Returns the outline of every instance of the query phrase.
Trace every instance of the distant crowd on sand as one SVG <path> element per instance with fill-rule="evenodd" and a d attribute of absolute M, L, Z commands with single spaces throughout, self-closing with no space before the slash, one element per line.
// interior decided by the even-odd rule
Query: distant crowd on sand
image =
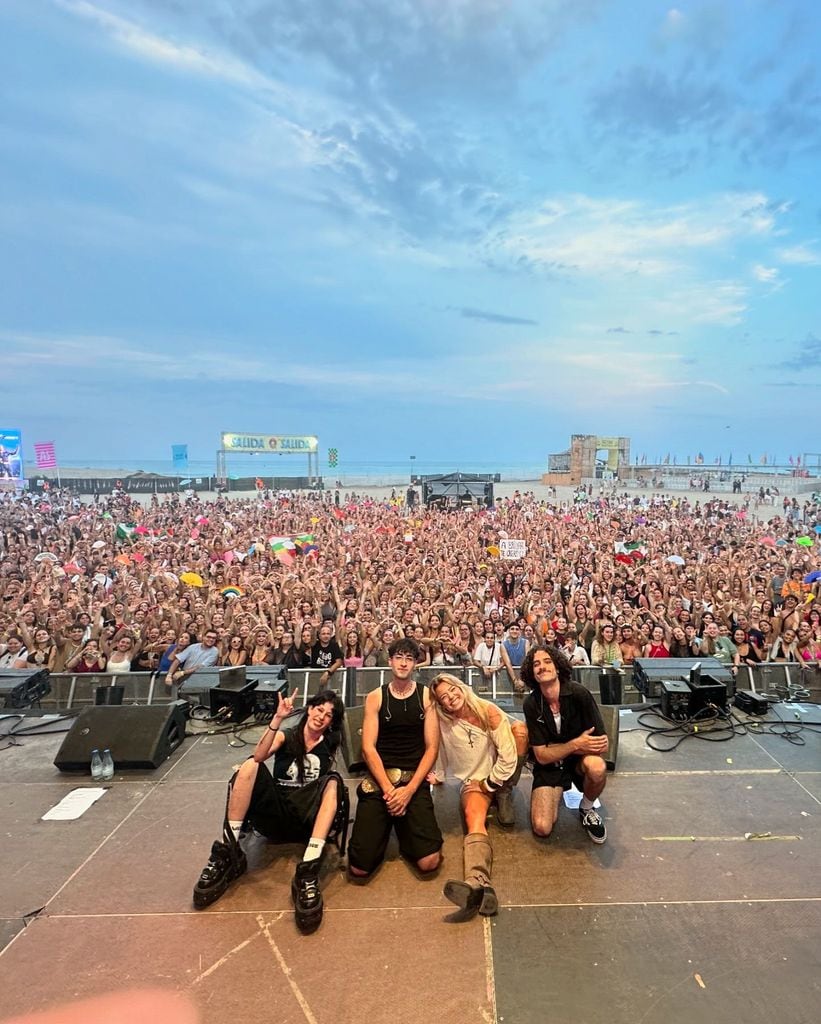
<path fill-rule="evenodd" d="M 629 665 L 637 657 L 713 655 L 733 666 L 768 661 L 818 663 L 821 658 L 821 614 L 819 608 L 821 510 L 817 497 L 779 501 L 764 525 L 743 507 L 717 497 L 577 493 L 571 502 L 541 501 L 526 490 L 496 501 L 493 508 L 432 509 L 401 498 L 287 492 L 234 500 L 200 501 L 196 494 L 154 497 L 146 507 L 117 492 L 86 505 L 66 491 L 0 498 L 0 668 L 46 667 L 55 672 L 163 672 L 169 682 L 202 666 L 269 664 L 321 667 L 327 681 L 346 666 L 388 666 L 388 645 L 402 636 L 417 641 L 423 666 L 477 666 L 487 677 L 504 673 L 516 687 L 524 655 L 539 640 L 562 647 L 572 665 Z"/>

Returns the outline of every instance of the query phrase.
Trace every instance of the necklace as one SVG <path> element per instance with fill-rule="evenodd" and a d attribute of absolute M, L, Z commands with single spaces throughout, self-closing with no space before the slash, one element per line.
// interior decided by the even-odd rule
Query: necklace
<path fill-rule="evenodd" d="M 464 720 L 460 720 L 460 723 L 466 731 L 469 745 L 472 750 L 474 746 L 474 734 L 472 728 Z"/>

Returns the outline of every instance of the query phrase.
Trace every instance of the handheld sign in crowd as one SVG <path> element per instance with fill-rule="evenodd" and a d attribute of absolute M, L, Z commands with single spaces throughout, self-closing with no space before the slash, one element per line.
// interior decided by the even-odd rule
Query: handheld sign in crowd
<path fill-rule="evenodd" d="M 526 555 L 526 541 L 519 539 L 501 538 L 499 544 L 500 558 L 504 560 L 518 560 L 523 559 Z"/>

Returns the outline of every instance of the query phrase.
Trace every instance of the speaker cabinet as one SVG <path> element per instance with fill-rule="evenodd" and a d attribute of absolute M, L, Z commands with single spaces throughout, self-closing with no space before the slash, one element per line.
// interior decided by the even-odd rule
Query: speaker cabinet
<path fill-rule="evenodd" d="M 54 761 L 55 766 L 61 771 L 70 772 L 89 771 L 92 749 L 110 749 L 116 769 L 157 769 L 185 739 L 187 701 L 180 700 L 170 704 L 123 706 L 93 706 L 86 708 L 79 714 L 66 736 Z"/>
<path fill-rule="evenodd" d="M 619 707 L 611 705 L 600 705 L 599 709 L 608 739 L 608 748 L 605 754 L 605 760 L 608 770 L 615 771 L 618 752 L 619 738 Z"/>
<path fill-rule="evenodd" d="M 362 756 L 361 744 L 362 740 L 362 725 L 364 717 L 364 705 L 346 708 L 342 729 L 342 753 L 349 772 L 366 772 L 367 767 Z"/>

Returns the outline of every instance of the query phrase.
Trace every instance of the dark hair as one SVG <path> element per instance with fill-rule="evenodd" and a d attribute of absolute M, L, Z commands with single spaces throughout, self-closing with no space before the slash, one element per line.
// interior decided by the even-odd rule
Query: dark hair
<path fill-rule="evenodd" d="M 388 655 L 389 659 L 399 654 L 407 654 L 412 656 L 416 662 L 421 661 L 421 649 L 414 639 L 407 637 L 401 637 L 394 640 L 388 647 Z"/>
<path fill-rule="evenodd" d="M 345 710 L 341 697 L 331 690 L 322 690 L 307 699 L 306 708 L 292 734 L 292 745 L 297 766 L 299 784 L 304 784 L 304 761 L 306 754 L 304 731 L 308 717 L 306 709 L 328 703 L 332 704 L 333 709 L 331 722 L 327 732 L 326 739 L 332 758 L 340 744 L 342 738 L 341 729 Z"/>
<path fill-rule="evenodd" d="M 534 691 L 539 689 L 539 685 L 535 678 L 533 670 L 533 664 L 536 653 L 544 651 L 548 654 L 556 668 L 561 687 L 572 681 L 572 668 L 569 660 L 557 645 L 537 644 L 526 654 L 521 667 L 520 674 L 522 682 Z"/>

